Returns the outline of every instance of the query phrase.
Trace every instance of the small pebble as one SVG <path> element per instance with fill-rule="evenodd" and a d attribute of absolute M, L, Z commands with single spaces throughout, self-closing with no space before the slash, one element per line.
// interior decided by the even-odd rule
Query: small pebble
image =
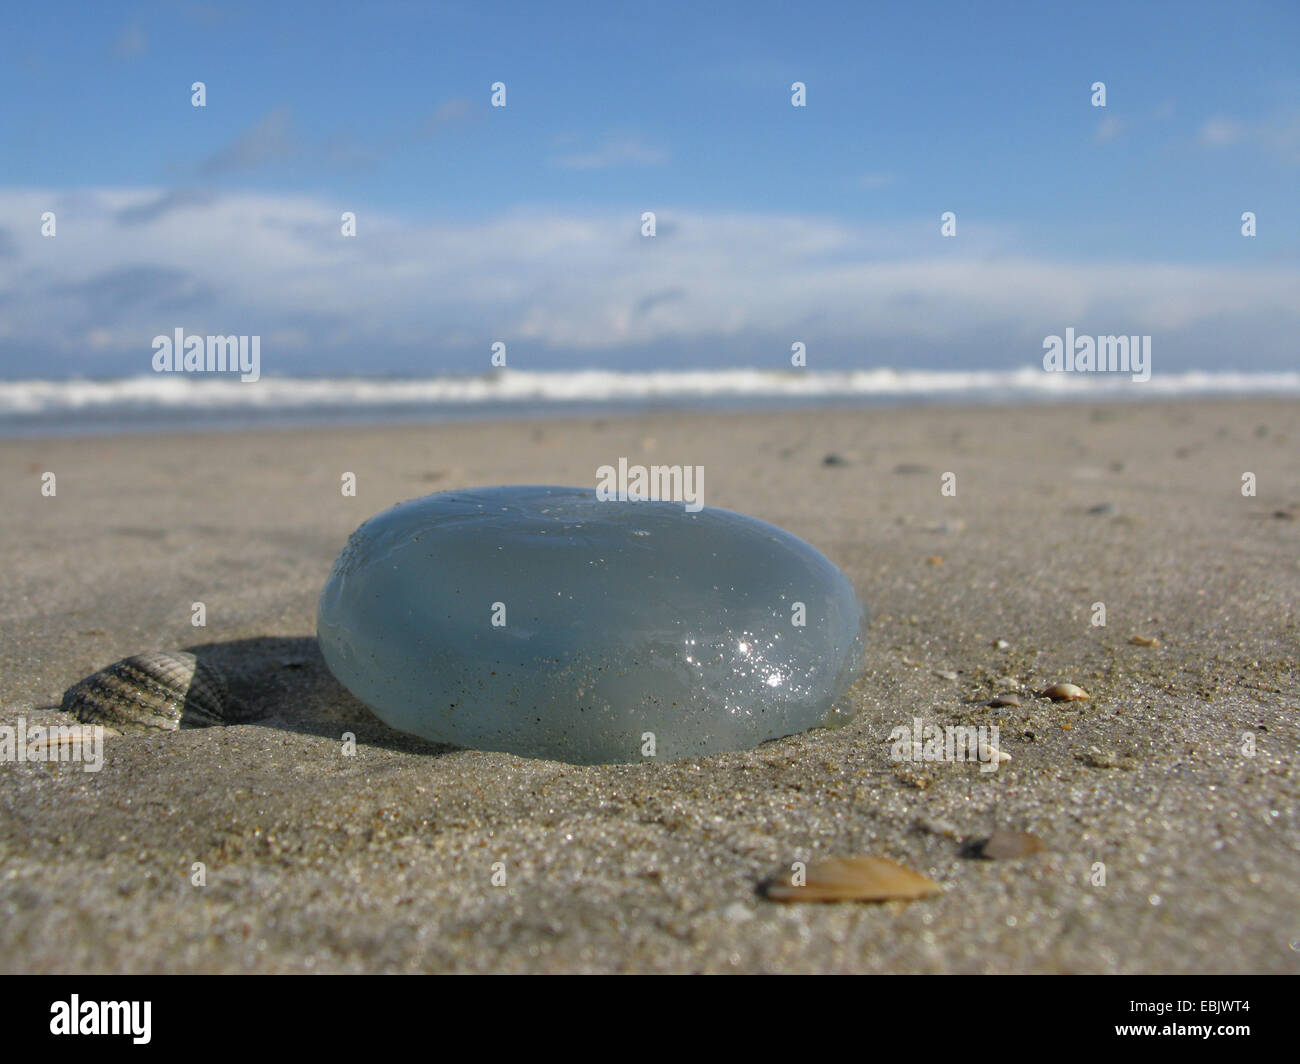
<path fill-rule="evenodd" d="M 1094 506 L 1088 509 L 1087 513 L 1091 515 L 1110 515 L 1116 513 L 1116 506 L 1112 503 L 1103 503 Z"/>
<path fill-rule="evenodd" d="M 924 465 L 904 463 L 896 466 L 894 470 L 895 474 L 906 475 L 912 475 L 925 474 L 931 472 L 930 467 Z"/>
<path fill-rule="evenodd" d="M 993 644 L 997 649 L 1002 650 L 1008 649 L 1010 645 L 1009 641 L 999 638 Z"/>
<path fill-rule="evenodd" d="M 1017 707 L 1021 707 L 1021 701 L 1018 695 L 1012 692 L 1005 692 L 998 695 L 985 704 L 992 708 Z"/>
<path fill-rule="evenodd" d="M 833 467 L 845 466 L 850 464 L 848 460 L 840 454 L 834 453 L 829 453 L 823 457 L 822 466 Z"/>
<path fill-rule="evenodd" d="M 1039 693 L 1040 697 L 1046 697 L 1055 702 L 1082 700 L 1090 700 L 1090 695 L 1082 688 L 1070 683 L 1054 683 Z"/>
<path fill-rule="evenodd" d="M 947 680 L 954 681 L 958 679 L 958 674 L 956 671 L 944 669 L 934 669 L 934 675 Z"/>
<path fill-rule="evenodd" d="M 996 830 L 986 838 L 974 840 L 963 847 L 962 856 L 992 860 L 1007 860 L 1028 856 L 1042 851 L 1044 847 L 1042 840 L 1032 833 L 1003 830 Z"/>

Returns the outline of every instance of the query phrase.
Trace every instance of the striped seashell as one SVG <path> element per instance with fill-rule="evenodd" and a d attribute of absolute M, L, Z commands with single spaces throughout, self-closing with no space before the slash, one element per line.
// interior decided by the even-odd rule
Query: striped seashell
<path fill-rule="evenodd" d="M 179 728 L 243 723 L 256 717 L 232 699 L 224 676 L 216 667 L 200 662 L 194 654 L 181 651 L 159 651 L 127 657 L 78 682 L 65 692 L 60 709 L 76 716 L 81 722 L 133 730 L 175 730 Z"/>

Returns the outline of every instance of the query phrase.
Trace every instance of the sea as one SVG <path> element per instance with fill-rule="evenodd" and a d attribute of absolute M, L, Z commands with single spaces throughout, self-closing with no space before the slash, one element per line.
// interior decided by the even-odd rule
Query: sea
<path fill-rule="evenodd" d="M 0 436 L 69 436 L 313 426 L 522 419 L 558 416 L 607 416 L 640 411 L 673 409 L 729 411 L 950 403 L 1007 404 L 1080 401 L 1173 400 L 1198 396 L 1300 396 L 1300 372 L 1226 372 L 1192 371 L 1157 374 L 1142 382 L 1120 374 L 1047 373 L 1037 365 L 1014 369 L 949 371 L 880 368 L 844 371 L 736 369 L 648 372 L 595 369 L 534 371 L 505 369 L 482 375 L 267 377 L 248 383 L 226 376 L 163 374 L 117 378 L 21 379 L 0 381 Z"/>

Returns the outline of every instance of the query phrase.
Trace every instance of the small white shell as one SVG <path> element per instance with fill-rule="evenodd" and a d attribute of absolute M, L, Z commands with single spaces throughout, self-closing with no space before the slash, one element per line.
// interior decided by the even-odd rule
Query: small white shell
<path fill-rule="evenodd" d="M 150 652 L 125 658 L 78 682 L 64 694 L 60 709 L 76 716 L 83 723 L 102 724 L 121 729 L 143 730 L 230 724 L 253 719 L 251 714 L 238 708 L 231 698 L 225 678 L 217 668 L 199 661 L 194 654 L 181 651 Z"/>
<path fill-rule="evenodd" d="M 1055 702 L 1081 700 L 1089 700 L 1091 696 L 1079 686 L 1069 683 L 1054 683 L 1039 693 L 1040 697 L 1046 697 Z"/>
<path fill-rule="evenodd" d="M 1000 748 L 990 744 L 987 748 L 988 759 L 987 764 L 994 765 L 1012 761 L 1012 757 L 1010 754 L 1000 750 Z"/>

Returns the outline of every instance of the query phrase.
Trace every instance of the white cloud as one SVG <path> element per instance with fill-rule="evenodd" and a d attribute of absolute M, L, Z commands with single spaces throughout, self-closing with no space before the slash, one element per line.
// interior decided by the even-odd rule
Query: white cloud
<path fill-rule="evenodd" d="M 153 336 L 181 327 L 196 333 L 262 333 L 268 372 L 322 369 L 384 370 L 396 351 L 443 369 L 470 350 L 485 355 L 496 338 L 537 350 L 568 351 L 586 365 L 631 348 L 725 352 L 787 351 L 793 338 L 869 361 L 882 344 L 914 355 L 945 350 L 959 365 L 1003 365 L 1013 349 L 1032 361 L 1043 336 L 1066 328 L 1161 336 L 1171 360 L 1199 336 L 1227 336 L 1237 357 L 1293 357 L 1300 272 L 1293 268 L 1047 260 L 1008 250 L 1008 235 L 967 227 L 959 248 L 919 221 L 874 229 L 811 216 L 659 210 L 661 237 L 642 238 L 638 213 L 519 210 L 484 220 L 418 222 L 357 206 L 359 237 L 340 236 L 339 205 L 307 197 L 246 193 L 188 195 L 154 188 L 70 193 L 11 191 L 0 193 L 4 217 L 37 219 L 46 209 L 59 212 L 59 236 L 42 239 L 36 226 L 9 229 L 9 253 L 0 257 L 0 293 L 6 293 L 0 369 L 13 374 L 30 351 L 46 351 L 106 374 L 138 372 Z"/>
<path fill-rule="evenodd" d="M 1238 145 L 1252 145 L 1263 149 L 1289 166 L 1300 166 L 1300 110 L 1292 108 L 1279 110 L 1256 122 L 1245 122 L 1228 117 L 1216 116 L 1207 120 L 1198 131 L 1197 139 L 1204 146 L 1211 148 L 1222 148 Z"/>
<path fill-rule="evenodd" d="M 631 165 L 658 165 L 668 160 L 665 151 L 647 145 L 636 137 L 624 136 L 607 138 L 591 149 L 558 156 L 552 160 L 555 165 L 565 169 L 592 170 Z"/>
<path fill-rule="evenodd" d="M 120 60 L 131 60 L 142 57 L 146 53 L 148 45 L 147 37 L 143 29 L 138 26 L 133 25 L 124 30 L 112 43 L 111 50 L 113 57 Z"/>
<path fill-rule="evenodd" d="M 1211 147 L 1223 147 L 1239 142 L 1245 135 L 1245 128 L 1242 123 L 1228 118 L 1214 117 L 1204 123 L 1198 133 L 1198 139 L 1204 145 Z"/>
<path fill-rule="evenodd" d="M 1094 134 L 1094 142 L 1099 144 L 1111 142 L 1124 130 L 1124 124 L 1122 120 L 1113 116 L 1107 116 L 1100 121 Z"/>
<path fill-rule="evenodd" d="M 426 136 L 432 135 L 448 125 L 473 119 L 477 113 L 471 101 L 466 98 L 461 97 L 447 100 L 425 119 L 421 127 L 421 133 Z"/>
<path fill-rule="evenodd" d="M 882 172 L 873 172 L 864 174 L 859 178 L 857 183 L 860 188 L 867 191 L 874 191 L 895 184 L 898 179 L 896 174 Z"/>

